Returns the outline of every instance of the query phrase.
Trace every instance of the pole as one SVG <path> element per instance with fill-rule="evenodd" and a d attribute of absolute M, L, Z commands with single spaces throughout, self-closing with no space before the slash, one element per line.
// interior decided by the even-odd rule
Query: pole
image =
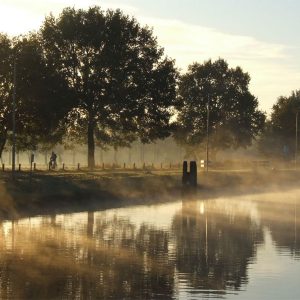
<path fill-rule="evenodd" d="M 206 172 L 208 172 L 208 168 L 209 154 L 209 103 L 210 105 L 209 101 L 209 97 L 208 96 L 207 107 L 207 126 L 206 130 L 207 128 L 206 137 Z"/>
<path fill-rule="evenodd" d="M 15 177 L 15 165 L 16 147 L 16 59 L 14 59 L 14 71 L 13 80 L 14 84 L 13 93 L 13 99 L 12 118 L 13 136 L 12 151 L 12 175 L 14 179 Z"/>
<path fill-rule="evenodd" d="M 295 132 L 296 130 L 295 137 L 295 169 L 297 169 L 297 159 L 298 143 L 298 110 L 296 113 L 296 119 L 295 130 L 296 128 Z"/>

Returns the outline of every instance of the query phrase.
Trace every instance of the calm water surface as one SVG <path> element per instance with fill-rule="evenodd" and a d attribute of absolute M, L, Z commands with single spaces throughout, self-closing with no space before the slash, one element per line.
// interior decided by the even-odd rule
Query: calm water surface
<path fill-rule="evenodd" d="M 216 299 L 300 299 L 300 239 L 299 235 L 300 205 L 300 189 L 286 192 L 229 197 L 213 199 L 202 199 L 196 195 L 190 195 L 180 199 L 174 199 L 174 203 L 69 214 L 52 215 L 1 222 L 0 229 L 0 299 Z"/>

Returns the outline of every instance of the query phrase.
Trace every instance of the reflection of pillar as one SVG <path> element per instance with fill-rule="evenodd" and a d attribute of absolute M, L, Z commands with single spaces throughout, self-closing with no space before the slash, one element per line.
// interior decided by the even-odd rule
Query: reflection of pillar
<path fill-rule="evenodd" d="M 208 261 L 208 229 L 207 218 L 207 214 L 205 210 L 205 251 L 206 265 Z"/>
<path fill-rule="evenodd" d="M 56 215 L 51 215 L 50 218 L 50 222 L 52 226 L 55 226 L 56 224 Z"/>
<path fill-rule="evenodd" d="M 87 243 L 83 244 L 85 245 L 86 253 L 86 261 L 85 263 L 87 267 L 91 270 L 93 269 L 93 247 L 92 240 L 89 240 L 93 238 L 94 217 L 94 212 L 88 211 L 87 226 L 87 235 L 88 239 Z M 86 299 L 90 299 L 95 298 L 90 295 L 94 294 L 91 292 L 95 289 L 93 280 L 91 280 L 91 274 L 88 272 L 87 274 L 82 276 L 81 279 L 82 279 L 81 284 L 81 296 L 80 298 Z"/>
<path fill-rule="evenodd" d="M 182 217 L 183 225 L 187 228 L 194 228 L 197 222 L 197 220 L 199 216 L 199 211 L 198 202 L 192 198 L 187 199 L 189 200 L 183 200 L 182 203 Z M 186 193 L 191 196 L 196 195 L 193 193 Z"/>
<path fill-rule="evenodd" d="M 14 250 L 15 246 L 15 222 L 16 221 L 12 220 L 12 250 Z"/>
<path fill-rule="evenodd" d="M 87 231 L 87 235 L 88 237 L 92 237 L 93 235 L 94 219 L 94 212 L 88 212 L 88 216 Z"/>
<path fill-rule="evenodd" d="M 297 201 L 295 198 L 294 213 L 294 255 L 296 254 L 297 244 Z"/>

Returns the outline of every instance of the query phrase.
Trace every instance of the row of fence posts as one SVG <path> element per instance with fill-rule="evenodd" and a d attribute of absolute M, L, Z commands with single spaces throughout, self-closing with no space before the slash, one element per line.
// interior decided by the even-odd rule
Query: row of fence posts
<path fill-rule="evenodd" d="M 114 164 L 110 167 L 105 166 L 104 162 L 103 164 L 102 162 L 102 167 L 100 167 L 104 170 L 105 169 L 115 169 L 119 166 L 114 165 Z M 146 164 L 144 162 L 142 168 L 144 170 L 148 168 L 154 169 L 155 167 L 153 162 L 151 165 L 152 166 L 146 166 Z M 37 166 L 36 163 L 32 163 L 30 166 L 30 170 L 36 171 L 37 170 Z M 169 169 L 172 169 L 174 166 L 178 168 L 179 170 L 180 166 L 180 162 L 176 165 L 170 163 L 169 165 Z M 22 166 L 20 163 L 18 166 L 18 171 L 22 171 Z M 63 162 L 61 170 L 65 170 L 66 165 Z M 6 164 L 2 163 L 2 170 L 4 173 L 5 169 L 5 165 Z M 80 170 L 81 166 L 79 162 L 77 165 L 77 170 Z M 137 169 L 136 163 L 133 163 L 133 169 Z M 49 162 L 48 167 L 49 172 L 51 169 L 51 165 Z M 123 169 L 126 169 L 126 163 L 123 163 Z M 163 169 L 163 163 L 160 164 L 160 169 Z"/>

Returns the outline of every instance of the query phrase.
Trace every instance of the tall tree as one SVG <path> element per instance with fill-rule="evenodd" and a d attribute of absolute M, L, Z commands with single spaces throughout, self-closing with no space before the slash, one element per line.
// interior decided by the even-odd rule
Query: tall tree
<path fill-rule="evenodd" d="M 298 112 L 298 120 L 300 120 L 300 89 L 292 92 L 290 96 L 286 97 L 283 96 L 279 97 L 275 105 L 273 105 L 271 117 L 263 133 L 260 138 L 259 143 L 259 148 L 262 153 L 268 156 L 275 156 L 282 157 L 286 159 L 294 158 L 295 153 L 296 135 L 296 115 Z"/>
<path fill-rule="evenodd" d="M 240 67 L 230 68 L 225 60 L 219 59 L 213 62 L 210 60 L 203 63 L 204 64 L 195 63 L 189 66 L 187 73 L 182 76 L 179 85 L 178 95 L 183 106 L 178 115 L 178 130 L 175 137 L 182 144 L 195 149 L 205 146 L 207 125 L 207 112 L 209 109 L 209 140 L 210 150 L 214 155 L 219 149 L 245 147 L 250 146 L 253 139 L 259 132 L 262 128 L 265 120 L 265 114 L 258 109 L 258 100 L 250 93 L 248 88 L 250 80 L 248 73 L 244 73 Z"/>
<path fill-rule="evenodd" d="M 163 56 L 163 49 L 158 46 L 150 28 L 140 26 L 135 19 L 125 15 L 119 10 L 113 11 L 109 10 L 105 12 L 98 7 L 94 7 L 87 10 L 76 10 L 72 8 L 65 8 L 58 18 L 51 16 L 47 17 L 41 30 L 41 35 L 48 64 L 55 66 L 56 70 L 65 78 L 76 95 L 69 123 L 86 129 L 86 133 L 88 148 L 88 164 L 90 168 L 94 168 L 95 134 L 99 138 L 103 137 L 103 143 L 111 141 L 120 143 L 120 138 L 123 142 L 129 137 L 138 136 L 146 142 L 170 135 L 170 118 L 172 114 L 171 108 L 176 105 L 176 94 L 175 90 L 177 74 L 173 61 Z"/>
<path fill-rule="evenodd" d="M 2 153 L 5 143 L 11 139 L 12 123 L 12 99 L 14 63 L 16 64 L 16 118 L 17 148 L 20 150 L 35 149 L 39 144 L 51 144 L 53 145 L 61 140 L 64 133 L 64 120 L 70 112 L 72 96 L 65 81 L 54 70 L 51 65 L 46 65 L 43 55 L 43 50 L 40 45 L 37 36 L 33 34 L 29 34 L 26 36 L 10 39 L 4 35 L 0 35 L 0 124 L 0 155 Z"/>
<path fill-rule="evenodd" d="M 11 123 L 11 118 L 10 120 L 11 115 L 12 85 L 12 70 L 13 66 L 12 61 L 12 43 L 10 39 L 4 34 L 0 34 L 0 157 L 1 157 L 7 138 L 9 127 Z"/>
<path fill-rule="evenodd" d="M 38 36 L 34 34 L 30 34 L 16 40 L 14 46 L 17 64 L 17 95 L 18 103 L 17 107 L 18 111 L 17 126 L 19 148 L 27 149 L 30 148 L 35 148 L 39 145 L 46 145 L 52 148 L 56 143 L 61 142 L 66 129 L 65 125 L 68 114 L 72 107 L 73 96 L 64 78 L 59 75 L 55 70 L 52 65 L 47 64 L 44 58 L 43 49 L 40 44 Z"/>

